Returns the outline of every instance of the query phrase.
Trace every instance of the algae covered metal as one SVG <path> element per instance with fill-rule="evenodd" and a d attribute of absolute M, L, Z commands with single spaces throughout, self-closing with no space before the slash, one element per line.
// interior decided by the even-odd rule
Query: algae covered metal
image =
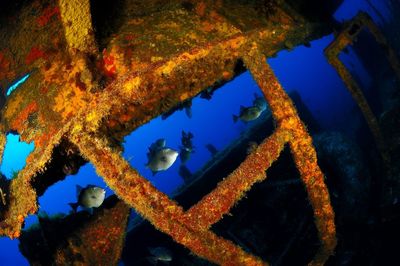
<path fill-rule="evenodd" d="M 294 106 L 265 60 L 281 50 L 307 43 L 332 31 L 330 16 L 340 1 L 335 1 L 333 6 L 321 5 L 320 13 L 315 15 L 304 7 L 316 1 L 216 1 L 145 1 L 117 1 L 108 7 L 87 0 L 59 1 L 36 0 L 29 4 L 23 1 L 9 14 L 2 14 L 0 34 L 0 83 L 3 93 L 19 78 L 29 73 L 27 80 L 5 98 L 1 115 L 0 148 L 4 147 L 7 132 L 17 132 L 25 142 L 34 142 L 35 148 L 28 158 L 26 166 L 11 183 L 1 187 L 1 195 L 6 194 L 5 205 L 0 214 L 0 234 L 15 238 L 20 237 L 21 227 L 26 216 L 38 212 L 37 197 L 48 187 L 65 176 L 57 176 L 42 182 L 44 176 L 49 177 L 56 149 L 62 146 L 66 160 L 73 160 L 71 153 L 93 163 L 97 172 L 118 197 L 161 231 L 169 235 L 177 242 L 188 248 L 195 254 L 217 264 L 248 265 L 265 265 L 269 263 L 247 252 L 234 243 L 213 233 L 209 228 L 224 217 L 254 184 L 267 178 L 265 172 L 278 157 L 288 143 L 307 192 L 313 211 L 321 246 L 311 265 L 322 265 L 334 251 L 336 244 L 336 231 L 333 212 L 323 174 L 319 168 L 311 137 L 300 119 Z M 250 153 L 243 163 L 200 201 L 187 210 L 159 191 L 122 157 L 120 144 L 124 136 L 141 125 L 210 87 L 217 86 L 232 79 L 247 67 L 263 92 L 276 122 L 275 132 Z"/>

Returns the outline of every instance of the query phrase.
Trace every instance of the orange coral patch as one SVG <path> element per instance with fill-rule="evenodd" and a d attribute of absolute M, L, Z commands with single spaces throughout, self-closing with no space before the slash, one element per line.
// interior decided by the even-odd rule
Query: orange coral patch
<path fill-rule="evenodd" d="M 12 123 L 12 128 L 17 130 L 22 128 L 23 125 L 27 120 L 30 114 L 31 114 L 38 111 L 38 106 L 36 102 L 32 102 L 26 106 L 16 118 Z"/>
<path fill-rule="evenodd" d="M 116 67 L 114 63 L 115 61 L 115 59 L 113 55 L 110 54 L 112 53 L 107 53 L 106 49 L 104 49 L 103 52 L 103 67 L 106 74 L 107 75 L 111 77 L 113 77 L 116 73 Z"/>
<path fill-rule="evenodd" d="M 48 24 L 51 18 L 54 16 L 60 17 L 60 11 L 58 7 L 48 7 L 44 9 L 41 16 L 37 18 L 37 24 L 41 27 L 42 27 Z"/>
<path fill-rule="evenodd" d="M 45 55 L 44 51 L 43 51 L 37 47 L 32 47 L 30 51 L 26 57 L 25 60 L 26 65 L 30 65 L 31 64 L 38 59 L 41 58 L 45 57 Z"/>

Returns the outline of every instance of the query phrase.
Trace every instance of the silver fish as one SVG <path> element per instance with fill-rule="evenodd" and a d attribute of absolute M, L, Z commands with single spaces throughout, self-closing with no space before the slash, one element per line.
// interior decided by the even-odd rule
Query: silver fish
<path fill-rule="evenodd" d="M 168 262 L 172 261 L 172 252 L 168 249 L 164 247 L 157 247 L 153 248 L 148 248 L 149 253 L 153 256 L 149 257 L 148 256 L 148 260 L 154 264 L 157 264 L 158 261 L 164 262 Z"/>
<path fill-rule="evenodd" d="M 179 153 L 176 151 L 172 149 L 168 148 L 165 147 L 166 143 L 167 142 L 163 139 L 159 139 L 149 147 L 149 150 L 147 154 L 148 160 L 148 164 L 147 162 L 146 167 L 150 169 L 154 176 L 157 172 L 167 170 L 176 160 Z"/>
<path fill-rule="evenodd" d="M 79 205 L 85 208 L 91 208 L 96 207 L 94 208 L 100 207 L 103 202 L 105 198 L 106 191 L 102 188 L 97 186 L 91 185 L 89 185 L 84 188 L 78 185 L 76 187 L 77 191 L 77 195 L 78 201 L 75 203 L 69 203 L 72 209 L 76 212 L 76 211 Z"/>
<path fill-rule="evenodd" d="M 260 108 L 256 106 L 246 107 L 241 106 L 240 109 L 239 115 L 233 115 L 233 120 L 235 123 L 239 119 L 245 122 L 253 121 L 254 120 L 258 118 L 262 112 Z"/>

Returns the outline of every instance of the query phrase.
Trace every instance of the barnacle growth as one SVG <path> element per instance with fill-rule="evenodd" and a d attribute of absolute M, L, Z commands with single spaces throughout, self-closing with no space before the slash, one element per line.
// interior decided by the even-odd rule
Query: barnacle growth
<path fill-rule="evenodd" d="M 6 132 L 18 132 L 22 140 L 35 143 L 35 149 L 27 160 L 27 165 L 10 184 L 6 209 L 1 211 L 0 234 L 15 238 L 20 236 L 21 227 L 26 216 L 37 212 L 37 196 L 46 189 L 38 185 L 52 166 L 55 150 L 64 139 L 76 148 L 62 154 L 81 156 L 95 166 L 97 172 L 118 197 L 149 221 L 159 230 L 167 234 L 199 256 L 218 264 L 247 265 L 269 265 L 258 257 L 250 254 L 234 243 L 213 233 L 209 228 L 223 217 L 255 183 L 266 179 L 265 172 L 278 157 L 284 147 L 288 143 L 312 205 L 321 246 L 311 265 L 322 265 L 333 252 L 336 244 L 334 217 L 327 188 L 318 164 L 311 138 L 297 114 L 296 109 L 264 60 L 289 46 L 302 44 L 331 32 L 326 19 L 332 15 L 334 8 L 313 17 L 283 1 L 169 1 L 165 4 L 160 1 L 124 1 L 124 8 L 109 11 L 118 14 L 105 28 L 100 20 L 105 18 L 92 16 L 89 0 L 77 1 L 60 0 L 56 3 L 48 0 L 40 0 L 20 6 L 17 22 L 0 29 L 0 61 L 0 85 L 11 84 L 13 74 L 31 73 L 30 78 L 8 97 L 1 115 L 0 153 L 4 146 Z M 270 106 L 277 125 L 274 133 L 263 141 L 245 160 L 212 191 L 186 211 L 174 201 L 159 191 L 124 160 L 119 149 L 111 144 L 115 139 L 120 140 L 136 128 L 207 88 L 220 85 L 238 75 L 243 69 L 236 67 L 242 60 L 260 86 Z M 25 122 L 29 117 L 35 117 L 30 124 Z M 6 47 L 19 47 L 14 52 Z M 28 38 L 25 33 L 33 27 Z M 98 26 L 96 37 L 93 25 Z M 7 16 L 0 18 L 7 21 Z"/>

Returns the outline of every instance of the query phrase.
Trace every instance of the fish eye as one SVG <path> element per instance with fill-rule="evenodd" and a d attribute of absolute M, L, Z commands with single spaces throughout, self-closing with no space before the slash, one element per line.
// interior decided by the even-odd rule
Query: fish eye
<path fill-rule="evenodd" d="M 92 195 L 91 197 L 92 199 L 96 199 L 96 196 Z"/>

